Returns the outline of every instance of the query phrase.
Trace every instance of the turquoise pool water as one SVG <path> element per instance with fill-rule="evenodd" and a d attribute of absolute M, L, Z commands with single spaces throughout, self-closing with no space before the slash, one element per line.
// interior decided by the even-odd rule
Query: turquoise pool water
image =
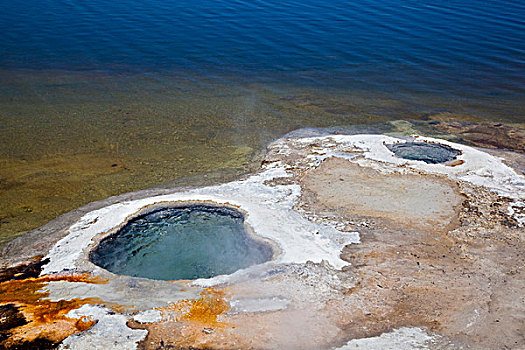
<path fill-rule="evenodd" d="M 102 241 L 91 254 L 91 260 L 96 264 L 116 274 L 162 280 L 171 280 L 207 278 L 223 274 L 230 274 L 240 269 L 270 260 L 273 252 L 269 245 L 255 240 L 246 233 L 242 214 L 232 209 L 199 205 L 180 208 L 168 208 L 158 210 L 130 221 L 116 234 Z"/>

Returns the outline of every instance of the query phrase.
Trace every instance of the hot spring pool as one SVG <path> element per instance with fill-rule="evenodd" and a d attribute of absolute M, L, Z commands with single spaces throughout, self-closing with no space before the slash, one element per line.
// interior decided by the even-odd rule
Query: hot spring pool
<path fill-rule="evenodd" d="M 385 146 L 398 157 L 410 160 L 419 160 L 429 164 L 433 164 L 444 163 L 453 160 L 462 153 L 461 152 L 445 145 L 420 142 L 408 142 L 404 143 L 399 143 Z"/>
<path fill-rule="evenodd" d="M 219 275 L 232 273 L 243 268 L 268 261 L 273 257 L 273 251 L 270 245 L 255 239 L 247 233 L 244 223 L 244 216 L 232 208 L 203 205 L 191 205 L 184 207 L 159 209 L 131 220 L 122 229 L 105 239 L 91 252 L 90 257 L 93 263 L 116 274 L 162 280 L 170 280 L 208 278 Z"/>

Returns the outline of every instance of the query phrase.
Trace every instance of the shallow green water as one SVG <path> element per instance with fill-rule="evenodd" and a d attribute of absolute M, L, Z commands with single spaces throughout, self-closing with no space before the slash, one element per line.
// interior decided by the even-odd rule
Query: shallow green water
<path fill-rule="evenodd" d="M 240 269 L 270 260 L 273 253 L 269 246 L 253 239 L 246 233 L 243 223 L 244 217 L 233 209 L 196 205 L 191 207 L 161 209 L 130 221 L 116 234 L 102 241 L 91 254 L 91 260 L 96 264 L 116 274 L 163 280 L 172 280 L 206 278 L 224 274 L 230 274 Z"/>
<path fill-rule="evenodd" d="M 420 121 L 438 119 L 522 123 L 523 101 L 495 96 L 465 99 L 419 93 L 398 93 L 338 88 L 329 88 L 329 82 L 320 87 L 280 83 L 258 79 L 227 76 L 204 76 L 189 72 L 179 73 L 127 73 L 3 70 L 0 77 L 0 242 L 37 227 L 60 215 L 90 202 L 120 193 L 142 189 L 167 183 L 181 185 L 193 184 L 200 175 L 213 173 L 214 182 L 227 181 L 241 174 L 257 169 L 267 143 L 290 131 L 305 127 L 325 127 L 381 124 L 405 134 L 413 132 L 411 125 L 389 122 L 404 119 Z"/>

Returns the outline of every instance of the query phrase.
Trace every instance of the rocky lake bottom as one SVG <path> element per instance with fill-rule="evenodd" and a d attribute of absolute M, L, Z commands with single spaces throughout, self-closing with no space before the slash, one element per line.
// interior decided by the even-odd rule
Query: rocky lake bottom
<path fill-rule="evenodd" d="M 146 74 L 31 70 L 2 70 L 0 74 L 2 86 L 0 97 L 0 141 L 0 245 L 61 215 L 94 201 L 123 193 L 161 186 L 166 187 L 208 184 L 231 181 L 241 175 L 257 170 L 267 144 L 293 130 L 306 127 L 331 128 L 338 132 L 385 133 L 410 134 L 412 128 L 422 135 L 451 137 L 472 144 L 514 149 L 521 147 L 523 104 L 519 97 L 487 96 L 469 97 L 457 95 L 358 89 L 340 89 L 328 87 L 246 80 L 231 76 L 219 78 L 187 73 Z M 491 126 L 504 123 L 500 128 Z"/>

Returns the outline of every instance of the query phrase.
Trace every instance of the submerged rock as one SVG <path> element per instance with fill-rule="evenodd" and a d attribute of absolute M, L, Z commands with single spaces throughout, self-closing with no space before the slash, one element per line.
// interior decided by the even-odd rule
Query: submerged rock
<path fill-rule="evenodd" d="M 464 142 L 477 146 L 490 148 L 511 150 L 516 152 L 525 153 L 525 130 L 507 125 L 499 124 L 473 123 L 450 121 L 445 121 L 435 125 L 436 129 L 447 133 L 457 135 L 458 138 Z"/>

